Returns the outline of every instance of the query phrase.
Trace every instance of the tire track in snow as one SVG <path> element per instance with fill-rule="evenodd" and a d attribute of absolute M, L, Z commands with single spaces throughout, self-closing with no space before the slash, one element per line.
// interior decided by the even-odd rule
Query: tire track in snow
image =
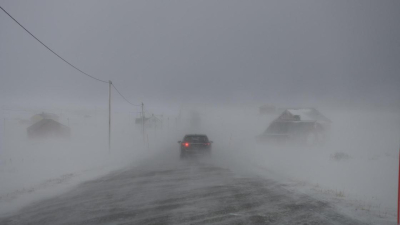
<path fill-rule="evenodd" d="M 77 188 L 66 194 L 31 205 L 18 212 L 14 216 L 0 219 L 0 224 L 36 224 L 40 225 L 53 224 L 197 224 L 320 224 L 343 224 L 354 225 L 362 223 L 338 213 L 327 203 L 316 200 L 308 196 L 295 194 L 288 191 L 282 185 L 270 180 L 251 177 L 239 177 L 228 170 L 217 167 L 213 165 L 196 161 L 187 161 L 159 166 L 153 165 L 116 172 L 95 180 L 83 183 Z"/>

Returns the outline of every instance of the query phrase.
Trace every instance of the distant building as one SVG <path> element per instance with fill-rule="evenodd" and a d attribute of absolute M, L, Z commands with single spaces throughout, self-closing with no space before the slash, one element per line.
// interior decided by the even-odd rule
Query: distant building
<path fill-rule="evenodd" d="M 70 136 L 70 128 L 52 119 L 42 119 L 27 128 L 27 133 L 29 138 L 69 138 Z"/>
<path fill-rule="evenodd" d="M 35 115 L 30 118 L 31 122 L 34 123 L 35 123 L 43 119 L 51 119 L 55 121 L 58 121 L 59 120 L 59 116 L 55 114 L 51 113 L 47 113 L 43 112 L 39 114 L 37 114 Z"/>
<path fill-rule="evenodd" d="M 321 143 L 325 142 L 327 137 L 327 133 L 330 127 L 331 121 L 317 110 L 313 108 L 298 108 L 296 109 L 288 109 L 284 110 L 280 116 L 271 123 L 263 134 L 257 137 L 260 140 L 264 140 L 281 143 L 288 142 L 299 144 L 310 144 Z"/>
<path fill-rule="evenodd" d="M 294 108 L 292 109 L 288 109 L 284 110 L 280 116 L 275 120 L 280 121 L 295 121 L 312 122 L 316 122 L 322 125 L 325 129 L 329 129 L 331 122 L 331 120 L 326 117 L 316 109 L 314 108 Z"/>
<path fill-rule="evenodd" d="M 162 127 L 162 120 L 158 118 L 153 114 L 151 117 L 144 117 L 144 124 L 146 128 L 158 128 Z M 143 118 L 141 117 L 135 119 L 135 124 L 141 125 L 143 120 Z"/>

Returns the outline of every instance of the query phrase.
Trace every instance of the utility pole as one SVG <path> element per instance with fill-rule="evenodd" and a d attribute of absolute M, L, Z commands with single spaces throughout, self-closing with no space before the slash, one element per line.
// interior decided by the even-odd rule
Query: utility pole
<path fill-rule="evenodd" d="M 111 93 L 112 83 L 110 79 L 109 82 L 109 109 L 109 121 L 108 138 L 108 147 L 110 153 L 111 147 Z"/>
<path fill-rule="evenodd" d="M 3 144 L 2 142 L 3 146 L 0 146 L 4 148 L 1 150 L 5 151 L 6 147 L 6 118 L 4 118 L 4 122 L 3 127 L 4 131 L 3 129 L 3 137 L 0 138 L 3 138 Z"/>
<path fill-rule="evenodd" d="M 400 146 L 399 148 L 399 161 L 397 162 L 399 162 L 398 166 L 399 164 L 398 175 L 398 191 L 397 195 L 398 193 L 397 200 L 397 225 L 400 225 Z"/>
<path fill-rule="evenodd" d="M 144 112 L 144 106 L 143 101 L 141 105 L 142 105 L 142 133 L 144 142 L 145 142 L 145 138 L 144 125 L 144 117 L 145 119 Z"/>

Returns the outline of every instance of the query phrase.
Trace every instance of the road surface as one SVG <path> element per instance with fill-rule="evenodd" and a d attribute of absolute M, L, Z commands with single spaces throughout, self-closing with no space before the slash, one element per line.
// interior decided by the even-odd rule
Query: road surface
<path fill-rule="evenodd" d="M 268 179 L 252 176 L 239 175 L 229 170 L 221 167 L 213 160 L 194 159 L 184 160 L 164 160 L 160 157 L 156 160 L 150 160 L 139 166 L 115 172 L 101 178 L 84 183 L 69 192 L 62 195 L 33 204 L 21 210 L 14 215 L 6 218 L 0 218 L 0 224 L 9 225 L 43 225 L 80 224 L 84 225 L 113 224 L 255 224 L 296 224 L 307 225 L 326 224 L 355 225 L 363 223 L 340 214 L 328 203 L 317 200 L 309 196 L 294 193 L 286 190 L 285 186 Z"/>

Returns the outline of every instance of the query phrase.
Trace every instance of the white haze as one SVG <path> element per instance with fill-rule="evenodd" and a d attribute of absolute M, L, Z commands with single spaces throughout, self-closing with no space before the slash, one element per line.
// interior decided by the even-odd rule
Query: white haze
<path fill-rule="evenodd" d="M 4 13 L 0 13 L 0 216 L 14 212 L 27 204 L 65 192 L 82 182 L 102 176 L 113 171 L 145 165 L 151 161 L 153 166 L 180 164 L 178 142 L 186 133 L 205 133 L 213 142 L 213 157 L 206 162 L 237 172 L 261 176 L 287 184 L 287 188 L 335 203 L 349 206 L 349 211 L 364 211 L 395 222 L 400 136 L 400 1 L 251 1 L 170 1 L 166 2 L 140 1 L 14 1 L 0 0 L 0 4 L 41 40 L 80 69 L 100 79 L 112 81 L 125 97 L 135 104 L 145 103 L 146 115 L 163 115 L 163 127 L 158 129 L 147 129 L 143 138 L 141 126 L 134 121 L 140 114 L 142 108 L 129 105 L 112 89 L 112 119 L 111 150 L 108 149 L 108 86 L 81 74 L 60 60 L 33 39 Z M 259 115 L 259 107 L 265 103 L 279 107 L 315 107 L 333 122 L 330 137 L 325 146 L 316 148 L 271 146 L 257 143 L 255 137 L 263 132 L 278 115 Z M 34 140 L 27 137 L 28 119 L 40 112 L 56 113 L 60 118 L 60 122 L 71 127 L 71 140 Z M 200 126 L 192 126 L 190 114 L 195 111 L 201 116 Z M 336 160 L 336 153 L 345 157 Z"/>
<path fill-rule="evenodd" d="M 255 170 L 260 175 L 286 182 L 299 182 L 309 185 L 298 189 L 311 189 L 317 186 L 321 192 L 343 192 L 346 199 L 367 207 L 373 207 L 380 211 L 393 214 L 396 205 L 398 149 L 400 130 L 399 126 L 400 120 L 399 115 L 393 112 L 337 109 L 321 111 L 332 120 L 332 129 L 329 142 L 323 147 L 313 148 L 275 147 L 257 143 L 255 137 L 264 131 L 268 125 L 278 115 L 260 115 L 257 107 L 217 107 L 197 105 L 180 108 L 180 120 L 175 116 L 164 116 L 163 127 L 158 129 L 147 129 L 144 142 L 140 124 L 134 124 L 134 116 L 124 113 L 113 113 L 112 142 L 112 150 L 108 151 L 107 117 L 105 112 L 93 112 L 88 111 L 84 114 L 64 111 L 59 121 L 69 124 L 72 130 L 71 140 L 29 140 L 26 135 L 26 124 L 20 123 L 21 119 L 27 119 L 30 113 L 24 112 L 15 117 L 16 113 L 11 113 L 5 121 L 3 149 L 1 156 L 0 178 L 2 185 L 0 196 L 13 204 L 1 204 L 2 212 L 8 212 L 34 200 L 49 196 L 50 194 L 39 195 L 35 198 L 30 198 L 29 193 L 38 193 L 42 189 L 49 190 L 53 185 L 59 189 L 69 183 L 70 186 L 86 179 L 91 179 L 116 169 L 146 164 L 147 159 L 161 155 L 159 163 L 179 163 L 179 150 L 177 142 L 187 133 L 205 133 L 214 141 L 212 163 L 218 166 L 229 168 L 239 173 Z M 190 115 L 195 109 L 202 118 L 199 126 L 193 127 Z M 345 153 L 350 157 L 338 161 L 332 157 L 336 153 Z M 91 115 L 86 119 L 84 115 Z M 361 207 L 354 203 L 354 207 Z"/>

